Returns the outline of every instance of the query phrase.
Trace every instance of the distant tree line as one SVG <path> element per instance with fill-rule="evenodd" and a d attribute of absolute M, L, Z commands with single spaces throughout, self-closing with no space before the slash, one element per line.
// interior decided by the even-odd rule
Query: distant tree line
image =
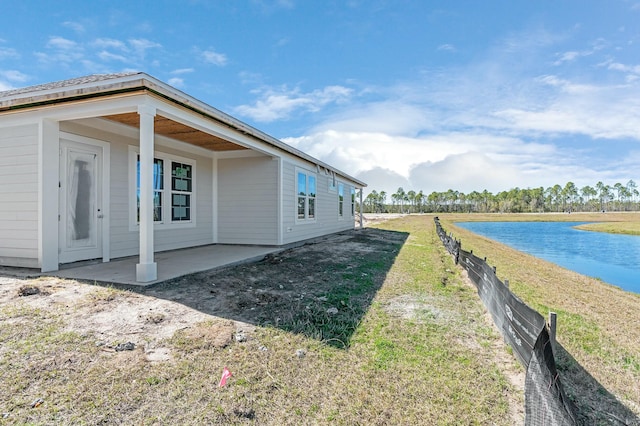
<path fill-rule="evenodd" d="M 618 183 L 612 186 L 598 182 L 594 187 L 587 185 L 579 189 L 572 181 L 562 186 L 558 184 L 547 188 L 516 188 L 494 194 L 486 190 L 482 192 L 474 191 L 467 194 L 450 189 L 445 192 L 433 192 L 427 195 L 421 191 L 406 191 L 401 187 L 394 193 L 388 194 L 384 191 L 373 190 L 363 201 L 363 212 L 368 213 L 432 213 L 436 212 L 487 213 L 518 213 L 618 211 L 635 211 L 639 209 L 639 194 L 636 183 L 630 179 L 625 185 Z"/>

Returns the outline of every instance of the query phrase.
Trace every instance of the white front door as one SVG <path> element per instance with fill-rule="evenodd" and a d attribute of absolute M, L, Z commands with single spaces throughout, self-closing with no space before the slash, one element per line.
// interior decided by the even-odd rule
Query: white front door
<path fill-rule="evenodd" d="M 104 155 L 102 146 L 82 143 L 65 139 L 60 139 L 60 193 L 59 207 L 60 211 L 59 222 L 59 263 L 67 263 L 82 260 L 103 258 L 102 233 L 103 208 L 102 203 L 103 166 L 102 157 Z"/>

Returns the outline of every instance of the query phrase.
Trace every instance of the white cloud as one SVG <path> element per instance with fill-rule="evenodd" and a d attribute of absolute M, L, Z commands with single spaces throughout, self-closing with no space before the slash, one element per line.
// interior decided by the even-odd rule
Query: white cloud
<path fill-rule="evenodd" d="M 83 33 L 85 30 L 84 26 L 80 23 L 72 21 L 66 21 L 61 24 L 65 27 L 69 28 L 78 33 Z"/>
<path fill-rule="evenodd" d="M 172 86 L 177 88 L 181 88 L 184 87 L 184 79 L 176 77 L 172 78 L 171 77 L 168 81 L 168 84 Z"/>
<path fill-rule="evenodd" d="M 614 75 L 603 84 L 594 79 L 578 79 L 567 73 L 561 75 L 534 75 L 510 72 L 498 61 L 441 74 L 425 73 L 423 80 L 387 88 L 370 89 L 371 97 L 384 99 L 369 104 L 357 97 L 352 98 L 348 107 L 337 111 L 303 135 L 284 141 L 369 183 L 369 190 L 393 192 L 401 185 L 405 190 L 442 191 L 452 189 L 464 192 L 488 190 L 494 192 L 520 187 L 546 187 L 571 181 L 578 186 L 593 185 L 600 180 L 626 181 L 632 178 L 637 180 L 640 158 L 630 157 L 624 149 L 601 154 L 610 141 L 627 140 L 629 144 L 640 144 L 640 128 L 636 125 L 640 110 L 640 83 L 616 82 Z"/>
<path fill-rule="evenodd" d="M 145 39 L 129 39 L 128 42 L 131 47 L 138 55 L 140 59 L 144 58 L 147 50 L 157 48 L 162 48 L 161 44 Z"/>
<path fill-rule="evenodd" d="M 640 142 L 640 129 L 635 123 L 640 110 L 640 89 L 637 84 L 608 86 L 581 85 L 554 79 L 548 79 L 544 82 L 559 89 L 547 105 L 537 108 L 508 108 L 494 111 L 493 115 L 501 120 L 498 126 L 524 134 L 533 132 L 559 134 L 577 134 L 596 139 L 607 139 L 630 138 Z"/>
<path fill-rule="evenodd" d="M 481 184 L 490 190 L 505 189 L 514 182 L 523 181 L 527 170 L 533 167 L 539 167 L 558 154 L 554 147 L 537 143 L 527 143 L 515 138 L 479 133 L 445 133 L 422 137 L 411 137 L 379 133 L 360 133 L 330 130 L 296 138 L 286 138 L 285 142 L 367 182 L 371 189 L 390 191 L 394 192 L 400 185 L 406 189 L 423 190 L 428 192 L 445 190 L 450 188 L 464 191 Z M 527 165 L 524 172 L 516 172 L 523 165 Z M 467 180 L 462 184 L 460 180 L 461 175 Z M 531 178 L 528 183 L 536 185 Z M 508 174 L 511 179 L 504 179 Z"/>
<path fill-rule="evenodd" d="M 194 72 L 195 70 L 192 68 L 182 68 L 180 69 L 176 69 L 170 72 L 170 74 L 177 75 L 185 74 Z"/>
<path fill-rule="evenodd" d="M 14 83 L 20 83 L 17 85 L 20 85 L 29 79 L 29 76 L 19 71 L 15 70 L 0 70 L 0 91 L 10 90 L 16 87 L 15 86 Z"/>
<path fill-rule="evenodd" d="M 257 100 L 254 105 L 242 105 L 235 108 L 236 113 L 240 115 L 250 117 L 259 122 L 269 122 L 281 119 L 289 118 L 292 114 L 298 111 L 317 112 L 327 105 L 333 103 L 340 103 L 348 100 L 354 90 L 341 86 L 335 85 L 305 93 L 300 91 L 300 89 L 289 89 L 285 86 L 277 89 L 271 88 L 266 88 L 256 92 L 260 94 L 260 99 Z"/>
<path fill-rule="evenodd" d="M 564 62 L 571 62 L 582 55 L 578 52 L 574 51 L 568 51 L 570 52 L 565 52 L 561 54 L 559 54 L 560 58 L 553 64 L 558 65 Z"/>
<path fill-rule="evenodd" d="M 9 81 L 14 82 L 22 83 L 27 81 L 29 77 L 25 74 L 19 71 L 15 70 L 0 70 L 0 76 L 4 79 Z"/>
<path fill-rule="evenodd" d="M 75 49 L 79 46 L 76 42 L 62 37 L 56 36 L 51 36 L 45 47 L 61 50 L 70 50 Z"/>
<path fill-rule="evenodd" d="M 449 51 L 454 52 L 457 50 L 454 45 L 448 44 L 443 44 L 439 46 L 438 46 L 437 50 L 442 51 Z"/>
<path fill-rule="evenodd" d="M 250 72 L 246 71 L 243 71 L 239 73 L 239 77 L 242 84 L 255 84 L 259 85 L 261 84 L 263 80 L 263 76 L 259 73 Z"/>
<path fill-rule="evenodd" d="M 216 52 L 212 50 L 206 50 L 201 53 L 201 56 L 204 62 L 212 64 L 218 66 L 222 66 L 226 65 L 227 61 L 226 55 Z"/>
<path fill-rule="evenodd" d="M 452 189 L 467 193 L 475 190 L 480 191 L 486 189 L 492 192 L 508 189 L 513 181 L 522 181 L 520 170 L 513 165 L 503 163 L 482 152 L 474 151 L 469 151 L 461 154 L 449 155 L 440 161 L 422 163 L 412 168 L 410 176 L 411 186 L 427 193 L 444 191 Z"/>
<path fill-rule="evenodd" d="M 35 52 L 34 55 L 42 64 L 52 64 L 56 66 L 67 66 L 72 64 L 76 64 L 84 60 L 84 49 L 82 45 L 72 40 L 56 36 L 51 36 L 45 46 L 48 50 L 45 52 Z"/>
<path fill-rule="evenodd" d="M 108 38 L 99 38 L 89 43 L 94 47 L 102 49 L 115 49 L 123 51 L 127 51 L 128 50 L 125 42 L 119 40 Z"/>
<path fill-rule="evenodd" d="M 15 49 L 11 48 L 0 47 L 0 60 L 5 59 L 12 59 L 17 58 L 20 56 L 18 52 Z"/>
<path fill-rule="evenodd" d="M 102 51 L 97 54 L 98 58 L 102 60 L 103 61 L 114 61 L 127 62 L 128 60 L 126 56 L 111 53 L 106 51 Z"/>

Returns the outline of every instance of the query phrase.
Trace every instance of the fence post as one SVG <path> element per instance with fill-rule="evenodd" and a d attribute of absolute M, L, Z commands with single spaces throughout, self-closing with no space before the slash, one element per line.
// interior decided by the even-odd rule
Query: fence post
<path fill-rule="evenodd" d="M 505 286 L 508 288 L 509 288 L 509 281 L 510 280 L 506 279 L 504 281 Z"/>
<path fill-rule="evenodd" d="M 549 314 L 549 322 L 548 324 L 550 340 L 553 346 L 556 344 L 556 336 L 557 318 L 557 314 L 554 312 L 550 311 Z"/>

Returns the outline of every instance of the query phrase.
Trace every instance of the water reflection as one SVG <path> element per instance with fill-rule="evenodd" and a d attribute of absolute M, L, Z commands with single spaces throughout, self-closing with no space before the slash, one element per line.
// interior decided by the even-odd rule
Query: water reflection
<path fill-rule="evenodd" d="M 602 233 L 577 230 L 572 227 L 585 222 L 460 222 L 458 226 L 500 242 L 522 251 L 585 275 L 598 278 L 632 292 L 640 293 L 640 237 L 636 236 Z"/>

